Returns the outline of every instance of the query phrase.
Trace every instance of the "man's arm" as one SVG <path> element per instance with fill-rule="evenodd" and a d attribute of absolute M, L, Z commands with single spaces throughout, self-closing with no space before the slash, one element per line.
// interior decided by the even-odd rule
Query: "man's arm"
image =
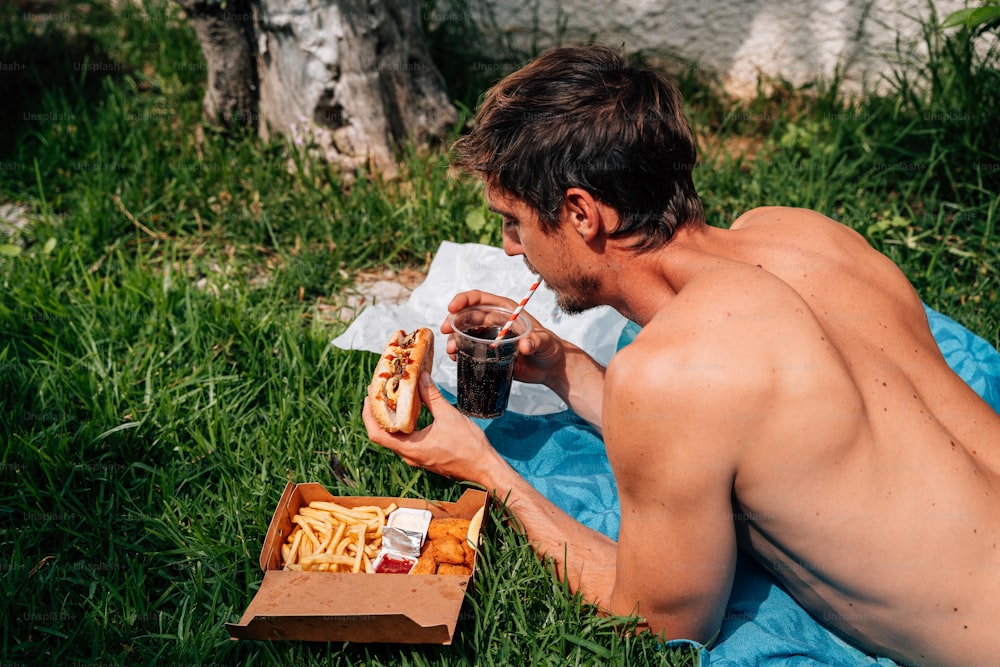
<path fill-rule="evenodd" d="M 708 642 L 721 625 L 732 584 L 736 559 L 736 541 L 731 498 L 735 473 L 732 452 L 734 422 L 724 417 L 729 398 L 719 399 L 729 385 L 716 356 L 705 360 L 715 364 L 706 366 L 697 360 L 680 363 L 660 347 L 645 347 L 639 339 L 616 356 L 608 370 L 605 409 L 606 445 L 619 490 L 621 511 L 616 580 L 611 599 L 611 610 L 617 614 L 635 613 L 646 619 L 651 629 L 669 639 L 684 638 Z"/>
<path fill-rule="evenodd" d="M 603 432 L 603 401 L 605 377 L 605 368 L 579 347 L 566 341 L 562 341 L 564 361 L 561 373 L 553 375 L 547 384 L 570 408 L 574 413 L 585 420 L 599 432 Z"/>
<path fill-rule="evenodd" d="M 486 485 L 498 500 L 504 501 L 523 529 L 536 553 L 541 557 L 550 559 L 560 580 L 566 580 L 572 591 L 581 593 L 587 601 L 605 610 L 609 609 L 616 573 L 616 543 L 608 537 L 581 524 L 553 504 L 507 466 L 507 470 L 493 475 L 495 482 Z"/>

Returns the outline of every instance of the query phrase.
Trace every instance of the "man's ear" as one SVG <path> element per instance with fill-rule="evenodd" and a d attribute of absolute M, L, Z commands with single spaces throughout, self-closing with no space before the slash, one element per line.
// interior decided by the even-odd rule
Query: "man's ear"
<path fill-rule="evenodd" d="M 592 194 L 583 188 L 574 187 L 567 189 L 562 208 L 561 215 L 563 223 L 571 225 L 573 230 L 583 238 L 585 242 L 590 243 L 598 234 L 603 232 L 605 206 L 595 199 Z"/>

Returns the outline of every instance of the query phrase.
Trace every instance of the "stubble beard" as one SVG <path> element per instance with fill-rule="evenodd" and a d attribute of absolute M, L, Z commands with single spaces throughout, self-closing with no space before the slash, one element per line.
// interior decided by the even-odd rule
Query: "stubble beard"
<path fill-rule="evenodd" d="M 546 281 L 550 289 L 555 293 L 557 306 L 564 312 L 571 315 L 579 314 L 601 305 L 595 299 L 600 292 L 601 282 L 597 276 L 590 274 L 581 274 L 570 279 L 569 284 L 570 293 L 563 291 Z M 529 270 L 536 275 L 540 275 L 525 257 L 524 261 Z"/>
<path fill-rule="evenodd" d="M 564 313 L 573 315 L 581 313 L 601 305 L 594 299 L 599 292 L 601 283 L 597 277 L 590 275 L 584 275 L 576 278 L 571 282 L 575 295 L 557 292 L 557 304 Z"/>

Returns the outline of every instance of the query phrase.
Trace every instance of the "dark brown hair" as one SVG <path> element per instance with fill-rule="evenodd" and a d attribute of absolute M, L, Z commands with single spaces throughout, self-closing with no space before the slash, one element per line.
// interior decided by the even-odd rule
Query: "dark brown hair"
<path fill-rule="evenodd" d="M 538 210 L 543 231 L 552 232 L 558 227 L 558 214 L 568 188 L 579 186 L 618 211 L 621 221 L 611 238 L 638 237 L 631 247 L 642 251 L 664 246 L 679 225 L 704 223 L 704 209 L 691 180 L 697 157 L 695 144 L 677 88 L 662 74 L 632 65 L 620 51 L 602 46 L 556 48 L 543 54 L 522 69 L 505 77 L 484 95 L 471 130 L 454 144 L 454 166 L 479 176 Z"/>

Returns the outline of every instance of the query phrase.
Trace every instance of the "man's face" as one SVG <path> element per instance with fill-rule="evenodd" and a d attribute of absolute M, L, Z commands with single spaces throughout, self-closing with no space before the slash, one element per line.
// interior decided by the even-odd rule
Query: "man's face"
<path fill-rule="evenodd" d="M 511 256 L 521 255 L 529 269 L 540 276 L 556 295 L 559 307 L 564 311 L 571 314 L 579 313 L 602 304 L 598 299 L 602 283 L 599 276 L 585 267 L 577 258 L 574 245 L 578 240 L 565 237 L 568 225 L 561 219 L 559 228 L 555 234 L 546 234 L 541 230 L 538 212 L 527 204 L 495 187 L 487 186 L 488 209 L 502 216 L 504 251 Z"/>

